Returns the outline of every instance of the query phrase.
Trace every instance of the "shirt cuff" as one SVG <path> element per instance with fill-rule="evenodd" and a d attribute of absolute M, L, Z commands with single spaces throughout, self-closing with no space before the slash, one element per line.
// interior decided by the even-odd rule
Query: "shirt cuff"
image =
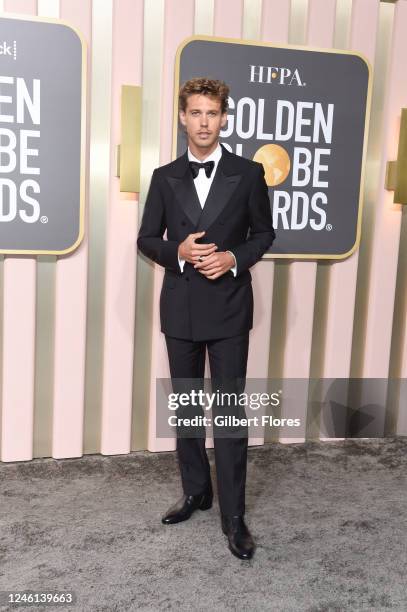
<path fill-rule="evenodd" d="M 236 278 L 237 272 L 237 264 L 235 255 L 230 251 L 229 250 L 225 252 L 227 252 L 230 253 L 233 257 L 235 264 L 230 270 Z"/>
<path fill-rule="evenodd" d="M 178 262 L 180 267 L 181 273 L 183 273 L 184 263 L 185 265 L 185 260 L 181 258 L 178 255 Z"/>

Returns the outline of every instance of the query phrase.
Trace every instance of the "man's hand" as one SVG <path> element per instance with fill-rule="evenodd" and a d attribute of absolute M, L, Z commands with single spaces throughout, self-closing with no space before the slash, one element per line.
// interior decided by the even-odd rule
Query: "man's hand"
<path fill-rule="evenodd" d="M 195 263 L 199 261 L 199 257 L 205 257 L 211 255 L 218 248 L 215 243 L 203 244 L 196 244 L 195 240 L 201 237 L 205 234 L 205 231 L 201 231 L 201 232 L 189 234 L 185 240 L 181 243 L 178 248 L 178 256 L 183 259 L 191 263 Z"/>
<path fill-rule="evenodd" d="M 208 278 L 208 279 L 213 280 L 219 277 L 228 271 L 235 265 L 235 261 L 231 253 L 221 251 L 205 257 L 203 261 L 195 264 L 194 267 Z"/>

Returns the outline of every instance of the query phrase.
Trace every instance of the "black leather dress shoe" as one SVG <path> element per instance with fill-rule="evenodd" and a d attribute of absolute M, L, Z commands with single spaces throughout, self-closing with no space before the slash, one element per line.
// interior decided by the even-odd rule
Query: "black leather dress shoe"
<path fill-rule="evenodd" d="M 209 491 L 209 492 L 197 495 L 184 495 L 172 506 L 169 509 L 162 518 L 162 524 L 174 524 L 189 519 L 193 512 L 197 509 L 206 510 L 212 508 L 213 497 L 213 493 Z"/>
<path fill-rule="evenodd" d="M 255 547 L 254 541 L 245 523 L 242 515 L 232 516 L 228 516 L 222 515 L 221 519 L 222 523 L 222 530 L 225 535 L 227 535 L 229 543 L 229 548 L 236 557 L 246 560 L 251 559 L 254 553 Z"/>

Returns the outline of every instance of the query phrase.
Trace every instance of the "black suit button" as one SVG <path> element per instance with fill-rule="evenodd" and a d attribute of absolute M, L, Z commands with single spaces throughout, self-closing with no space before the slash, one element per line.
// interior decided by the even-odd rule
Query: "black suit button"
<path fill-rule="evenodd" d="M 223 221 L 219 221 L 220 226 L 221 225 L 224 225 L 225 222 Z"/>
<path fill-rule="evenodd" d="M 185 278 L 186 281 L 189 281 L 189 277 L 187 275 Z"/>
<path fill-rule="evenodd" d="M 187 224 L 185 223 L 187 222 L 183 221 L 182 220 L 181 225 L 185 226 Z"/>

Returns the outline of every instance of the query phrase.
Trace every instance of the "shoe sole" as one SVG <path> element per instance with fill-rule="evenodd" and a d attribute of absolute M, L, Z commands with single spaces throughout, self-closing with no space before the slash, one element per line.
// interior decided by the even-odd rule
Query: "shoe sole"
<path fill-rule="evenodd" d="M 236 557 L 242 560 L 248 561 L 246 560 L 251 560 L 253 557 L 254 552 L 249 556 L 244 557 L 237 554 L 231 546 L 229 545 L 228 547 L 232 554 Z"/>
<path fill-rule="evenodd" d="M 254 554 L 254 549 L 250 556 L 245 557 L 239 556 L 230 545 L 230 543 L 228 540 L 228 547 L 231 553 L 236 557 L 242 560 L 248 560 L 252 559 Z M 225 536 L 227 536 L 227 532 L 225 528 L 222 525 L 222 530 Z"/>

